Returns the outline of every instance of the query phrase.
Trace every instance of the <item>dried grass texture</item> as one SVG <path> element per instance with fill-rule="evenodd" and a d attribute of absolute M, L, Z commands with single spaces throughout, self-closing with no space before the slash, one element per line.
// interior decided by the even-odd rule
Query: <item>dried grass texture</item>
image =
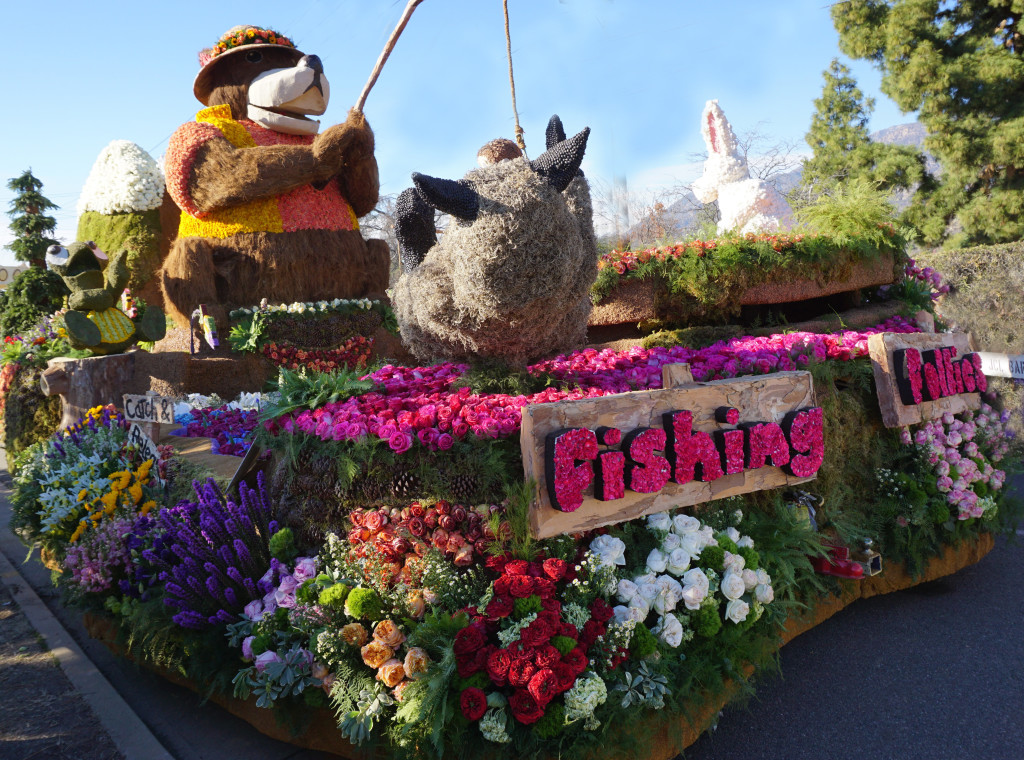
<path fill-rule="evenodd" d="M 176 239 L 160 274 L 166 309 L 179 325 L 187 325 L 192 311 L 201 304 L 220 304 L 227 310 L 251 305 L 264 296 L 276 303 L 325 300 L 337 298 L 382 298 L 388 281 L 391 252 L 383 240 L 364 240 L 358 231 L 300 230 L 287 233 L 242 233 L 224 239 L 187 237 Z"/>
<path fill-rule="evenodd" d="M 589 289 L 596 276 L 596 247 L 591 242 L 593 235 L 588 191 L 576 194 L 575 215 L 562 195 L 531 169 L 526 159 L 515 159 L 469 172 L 465 178 L 480 195 L 479 215 L 471 224 L 454 220 L 439 243 L 431 248 L 420 265 L 397 280 L 393 300 L 404 342 L 421 359 L 452 359 L 499 358 L 514 365 L 574 348 L 584 342 L 590 308 Z M 589 232 L 587 242 L 580 230 Z"/>

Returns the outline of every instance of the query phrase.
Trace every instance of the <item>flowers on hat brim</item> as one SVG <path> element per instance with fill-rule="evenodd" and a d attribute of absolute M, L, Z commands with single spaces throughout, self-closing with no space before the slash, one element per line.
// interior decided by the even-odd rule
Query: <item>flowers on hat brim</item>
<path fill-rule="evenodd" d="M 271 29 L 253 26 L 236 26 L 225 33 L 212 48 L 204 50 L 200 53 L 200 64 L 204 67 L 211 61 L 220 55 L 236 48 L 247 45 L 277 45 L 294 49 L 294 43 L 285 36 Z"/>

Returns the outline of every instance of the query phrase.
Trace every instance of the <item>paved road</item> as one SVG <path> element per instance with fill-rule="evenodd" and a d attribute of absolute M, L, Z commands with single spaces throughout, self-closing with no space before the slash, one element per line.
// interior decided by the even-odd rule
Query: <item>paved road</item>
<path fill-rule="evenodd" d="M 1024 539 L 1002 540 L 984 560 L 948 578 L 891 595 L 861 600 L 787 645 L 781 652 L 782 677 L 767 677 L 747 705 L 727 708 L 715 732 L 707 734 L 685 753 L 685 760 L 818 760 L 853 758 L 857 760 L 1024 760 Z M 200 706 L 195 695 L 114 656 L 84 633 L 78 614 L 61 607 L 44 568 L 34 561 L 17 566 L 53 613 L 169 752 L 180 760 L 317 760 L 332 756 L 303 750 L 266 738 L 215 705 Z M 9 508 L 0 491 L 0 547 L 17 562 L 23 557 L 6 528 Z"/>
<path fill-rule="evenodd" d="M 979 563 L 946 578 L 897 593 L 859 601 L 785 646 L 781 653 L 781 677 L 768 677 L 748 705 L 726 708 L 716 731 L 706 734 L 684 754 L 687 760 L 823 760 L 837 758 L 864 760 L 1023 760 L 1024 748 L 1024 536 L 1010 542 L 1000 538 L 995 549 Z"/>

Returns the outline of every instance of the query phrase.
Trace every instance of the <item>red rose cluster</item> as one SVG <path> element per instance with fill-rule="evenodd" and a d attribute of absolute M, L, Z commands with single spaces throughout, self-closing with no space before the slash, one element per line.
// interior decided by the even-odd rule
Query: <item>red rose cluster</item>
<path fill-rule="evenodd" d="M 531 724 L 542 718 L 551 702 L 571 688 L 590 662 L 587 653 L 605 629 L 614 612 L 600 597 L 591 604 L 589 617 L 580 629 L 563 619 L 560 593 L 575 574 L 565 560 L 553 558 L 532 562 L 491 556 L 487 562 L 488 568 L 499 574 L 493 585 L 493 596 L 483 609 L 470 609 L 471 623 L 456 634 L 454 648 L 458 673 L 464 679 L 483 672 L 494 686 L 505 690 L 513 717 L 522 724 Z M 535 619 L 520 630 L 518 638 L 502 647 L 497 632 L 509 629 L 518 608 L 537 610 Z M 463 715 L 470 720 L 477 720 L 484 714 L 479 709 L 479 700 L 467 688 L 460 699 Z"/>
<path fill-rule="evenodd" d="M 383 508 L 371 510 L 355 510 L 348 515 L 352 527 L 347 536 L 357 555 L 362 556 L 371 547 L 388 562 L 392 563 L 396 575 L 406 570 L 406 560 L 411 557 L 423 557 L 431 547 L 439 548 L 456 566 L 465 567 L 482 558 L 495 538 L 487 521 L 488 514 L 502 510 L 498 505 L 475 507 L 454 505 L 442 500 L 431 506 L 417 501 L 405 508 Z"/>

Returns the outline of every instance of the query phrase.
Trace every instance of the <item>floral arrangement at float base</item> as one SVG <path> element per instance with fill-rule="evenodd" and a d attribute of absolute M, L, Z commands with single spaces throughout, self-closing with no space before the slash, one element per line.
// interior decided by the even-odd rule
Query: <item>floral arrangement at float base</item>
<path fill-rule="evenodd" d="M 33 515 L 25 514 L 25 503 L 15 504 L 15 525 L 32 525 L 45 544 L 57 547 L 75 543 L 86 531 L 96 527 L 104 519 L 147 512 L 156 505 L 156 493 L 152 486 L 150 472 L 154 460 L 137 461 L 139 456 L 128 443 L 127 423 L 113 407 L 94 407 L 79 423 L 32 447 L 18 474 L 18 483 L 27 486 L 37 509 Z"/>

